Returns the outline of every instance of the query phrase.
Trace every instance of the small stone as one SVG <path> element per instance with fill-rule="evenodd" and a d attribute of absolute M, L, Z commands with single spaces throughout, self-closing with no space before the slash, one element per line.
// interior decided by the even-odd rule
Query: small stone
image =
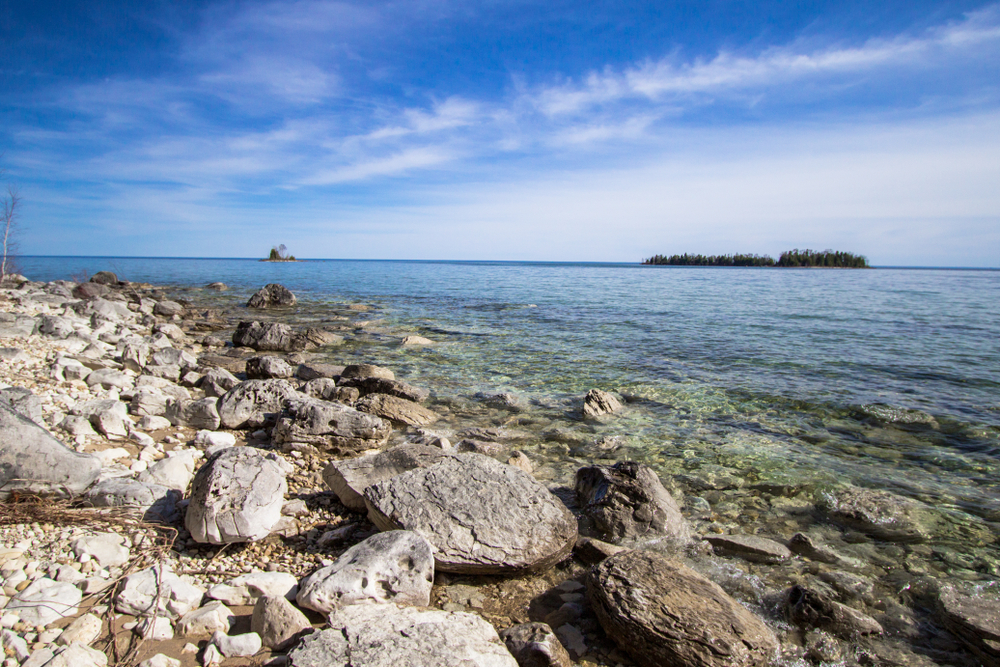
<path fill-rule="evenodd" d="M 228 633 L 235 617 L 226 605 L 219 601 L 213 601 L 200 608 L 189 611 L 177 622 L 176 629 L 177 633 L 182 636 L 211 635 L 216 632 Z"/>
<path fill-rule="evenodd" d="M 211 643 L 217 647 L 226 658 L 252 656 L 262 649 L 262 645 L 261 636 L 254 632 L 239 635 L 229 636 L 221 632 L 217 632 L 212 636 Z"/>
<path fill-rule="evenodd" d="M 163 654 L 157 654 L 139 664 L 138 667 L 181 667 L 181 661 L 167 656 Z"/>
<path fill-rule="evenodd" d="M 287 647 L 296 640 L 306 631 L 311 630 L 311 624 L 304 614 L 290 603 L 286 598 L 279 596 L 262 596 L 256 601 L 251 620 L 251 631 L 260 635 L 264 647 L 276 650 L 281 650 Z"/>
<path fill-rule="evenodd" d="M 65 628 L 56 640 L 57 644 L 68 645 L 78 642 L 88 645 L 92 644 L 100 635 L 103 624 L 102 620 L 90 612 L 81 616 L 74 620 L 70 625 Z"/>

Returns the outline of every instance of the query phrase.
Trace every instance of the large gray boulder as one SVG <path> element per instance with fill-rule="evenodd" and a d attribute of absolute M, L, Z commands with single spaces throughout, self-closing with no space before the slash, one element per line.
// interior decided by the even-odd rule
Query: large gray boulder
<path fill-rule="evenodd" d="M 587 593 L 592 608 L 608 636 L 612 638 L 642 667 L 659 667 L 663 665 L 681 665 L 703 667 L 754 667 L 766 665 L 774 658 L 778 645 L 776 638 L 763 622 L 712 582 L 688 567 L 654 552 L 634 550 L 613 555 L 594 567 L 587 578 Z"/>
<path fill-rule="evenodd" d="M 577 522 L 563 504 L 539 482 L 521 470 L 480 454 L 456 454 L 426 468 L 416 469 L 370 486 L 364 492 L 370 520 L 382 530 L 404 529 L 419 533 L 435 547 L 435 567 L 439 571 L 476 574 L 507 574 L 545 569 L 559 562 L 570 553 L 577 538 Z"/>
<path fill-rule="evenodd" d="M 330 616 L 330 628 L 305 637 L 288 655 L 288 667 L 401 667 L 439 667 L 443 665 L 458 667 L 519 667 L 487 620 L 473 614 L 381 605 L 351 605 Z"/>
<path fill-rule="evenodd" d="M 201 543 L 223 544 L 258 540 L 266 537 L 280 518 L 287 486 L 285 477 L 292 467 L 277 454 L 264 452 L 251 447 L 234 447 L 225 449 L 212 457 L 197 473 L 194 478 L 185 523 L 193 539 Z"/>
<path fill-rule="evenodd" d="M 6 499 L 13 492 L 63 496 L 78 496 L 97 479 L 101 469 L 101 461 L 92 455 L 77 453 L 67 447 L 41 426 L 0 402 L 0 499 Z"/>
<path fill-rule="evenodd" d="M 44 426 L 41 400 L 28 389 L 24 387 L 9 387 L 4 389 L 0 390 L 0 401 L 15 411 L 39 425 Z"/>
<path fill-rule="evenodd" d="M 410 426 L 423 426 L 437 421 L 440 417 L 432 411 L 413 401 L 387 394 L 377 394 L 367 395 L 358 400 L 355 405 L 358 410 L 379 416 L 385 419 Z"/>
<path fill-rule="evenodd" d="M 270 356 L 260 356 L 247 359 L 246 364 L 247 379 L 291 378 L 294 374 L 293 368 L 284 360 L 278 357 Z"/>
<path fill-rule="evenodd" d="M 264 286 L 249 299 L 246 305 L 250 308 L 262 309 L 280 307 L 287 307 L 295 305 L 297 300 L 293 293 L 285 287 L 279 284 L 273 283 Z"/>
<path fill-rule="evenodd" d="M 219 398 L 211 397 L 193 401 L 174 399 L 167 401 L 165 413 L 166 418 L 175 426 L 187 426 L 193 428 L 213 431 L 218 429 L 221 423 L 221 419 L 218 409 Z"/>
<path fill-rule="evenodd" d="M 352 364 L 344 367 L 341 371 L 340 376 L 343 380 L 359 378 L 379 378 L 391 380 L 395 379 L 394 372 L 390 369 L 371 364 Z"/>
<path fill-rule="evenodd" d="M 432 465 L 447 455 L 441 448 L 416 444 L 402 444 L 378 453 L 351 459 L 332 460 L 323 471 L 323 480 L 335 493 L 343 504 L 350 509 L 357 511 L 367 511 L 363 495 L 365 489 L 372 484 L 389 479 L 407 471 Z"/>
<path fill-rule="evenodd" d="M 900 496 L 887 491 L 849 486 L 821 492 L 817 505 L 831 520 L 847 527 L 867 533 L 879 539 L 896 542 L 923 542 L 931 538 L 937 519 L 930 513 L 930 508 L 917 501 Z"/>
<path fill-rule="evenodd" d="M 207 397 L 215 396 L 220 397 L 240 383 L 239 379 L 229 371 L 223 368 L 210 368 L 196 385 L 204 391 Z"/>
<path fill-rule="evenodd" d="M 418 534 L 407 531 L 390 531 L 374 535 L 348 549 L 331 565 L 321 568 L 305 578 L 300 585 L 296 600 L 300 606 L 320 612 L 327 613 L 358 602 L 394 603 L 429 607 L 434 575 L 434 564 L 431 545 Z"/>
<path fill-rule="evenodd" d="M 286 380 L 276 379 L 267 380 L 247 380 L 235 386 L 220 399 L 218 405 L 221 426 L 228 429 L 249 428 L 256 428 L 276 419 L 288 399 L 301 396 L 295 387 Z"/>
<path fill-rule="evenodd" d="M 258 351 L 291 351 L 305 348 L 296 346 L 294 332 L 290 326 L 275 322 L 241 321 L 238 325 L 232 339 L 235 346 L 249 347 Z"/>
<path fill-rule="evenodd" d="M 384 446 L 392 430 L 391 425 L 380 417 L 364 413 L 342 404 L 316 400 L 302 396 L 300 400 L 289 401 L 288 416 L 279 419 L 272 433 L 273 440 L 278 444 L 296 442 L 313 444 L 322 448 L 343 452 L 360 451 Z"/>
<path fill-rule="evenodd" d="M 689 528 L 676 502 L 663 486 L 655 472 L 647 466 L 633 461 L 624 461 L 611 466 L 598 465 L 581 468 L 577 471 L 575 488 L 578 499 L 586 515 L 593 520 L 596 529 L 609 541 L 618 542 L 624 539 L 662 537 L 683 542 L 690 538 Z"/>
<path fill-rule="evenodd" d="M 87 493 L 87 500 L 93 507 L 126 507 L 135 508 L 146 521 L 171 522 L 177 519 L 179 514 L 176 506 L 183 496 L 180 491 L 156 483 L 118 477 L 103 480 L 91 488 Z"/>

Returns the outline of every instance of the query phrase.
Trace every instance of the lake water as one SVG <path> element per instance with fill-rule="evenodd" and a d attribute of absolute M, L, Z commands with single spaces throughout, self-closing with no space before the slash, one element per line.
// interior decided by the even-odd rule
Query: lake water
<path fill-rule="evenodd" d="M 917 554 L 934 575 L 972 579 L 1000 575 L 1000 560 L 994 546 L 962 535 L 970 524 L 994 534 L 1000 503 L 1000 272 L 965 270 L 827 270 L 658 267 L 636 265 L 371 261 L 316 261 L 281 264 L 244 260 L 23 258 L 22 271 L 35 280 L 53 280 L 111 269 L 124 279 L 174 286 L 177 296 L 225 308 L 233 318 L 254 317 L 241 306 L 258 287 L 274 281 L 288 286 L 301 300 L 294 316 L 303 322 L 369 320 L 327 356 L 336 363 L 370 362 L 394 368 L 398 378 L 433 391 L 432 406 L 444 419 L 433 427 L 452 438 L 469 426 L 492 427 L 534 461 L 540 478 L 567 485 L 580 465 L 631 458 L 649 463 L 665 478 L 679 480 L 688 498 L 700 494 L 712 502 L 712 520 L 737 533 L 741 530 L 788 538 L 793 530 L 808 530 L 817 518 L 777 510 L 771 496 L 803 497 L 844 482 L 888 490 L 929 503 L 956 528 L 941 543 L 980 559 L 974 564 L 922 551 Z M 581 421 L 577 410 L 590 387 L 617 392 L 628 400 L 621 416 L 598 423 Z M 499 393 L 513 394 L 520 409 L 510 411 L 483 399 Z M 400 347 L 399 340 L 414 333 L 438 342 L 427 348 Z M 232 287 L 222 294 L 197 288 L 215 280 Z M 370 312 L 347 311 L 347 304 L 368 304 Z"/>

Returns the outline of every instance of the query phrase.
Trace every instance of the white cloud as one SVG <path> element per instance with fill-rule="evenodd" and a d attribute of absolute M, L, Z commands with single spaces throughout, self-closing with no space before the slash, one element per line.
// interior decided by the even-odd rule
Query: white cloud
<path fill-rule="evenodd" d="M 398 175 L 415 169 L 433 167 L 454 159 L 454 155 L 443 149 L 431 147 L 425 147 L 406 150 L 386 157 L 368 160 L 332 169 L 319 171 L 301 180 L 299 184 L 318 186 L 335 184 L 366 179 L 376 176 L 389 176 Z"/>

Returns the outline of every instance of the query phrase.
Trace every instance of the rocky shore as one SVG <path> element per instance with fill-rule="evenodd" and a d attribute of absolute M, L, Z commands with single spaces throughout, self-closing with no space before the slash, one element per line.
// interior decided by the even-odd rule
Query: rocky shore
<path fill-rule="evenodd" d="M 843 485 L 817 492 L 794 485 L 751 485 L 724 472 L 671 479 L 636 461 L 609 461 L 616 447 L 603 440 L 569 486 L 537 480 L 532 456 L 509 445 L 495 422 L 456 431 L 447 424 L 445 399 L 357 356 L 335 364 L 338 346 L 361 324 L 303 326 L 291 317 L 297 299 L 280 285 L 265 285 L 235 317 L 102 271 L 86 283 L 11 280 L 0 286 L 0 485 L 0 630 L 5 666 L 180 665 L 420 665 L 753 667 L 770 664 L 971 665 L 1000 663 L 1000 602 L 996 595 L 995 525 L 985 520 L 958 524 L 928 504 L 883 491 Z M 621 397 L 597 387 L 579 400 L 574 419 L 607 421 L 628 407 Z M 501 410 L 516 408 L 516 398 L 501 395 L 476 398 Z M 408 336 L 402 345 L 433 345 L 427 338 Z M 955 550 L 956 532 L 977 551 Z M 344 308 L 361 315 L 363 303 Z"/>

